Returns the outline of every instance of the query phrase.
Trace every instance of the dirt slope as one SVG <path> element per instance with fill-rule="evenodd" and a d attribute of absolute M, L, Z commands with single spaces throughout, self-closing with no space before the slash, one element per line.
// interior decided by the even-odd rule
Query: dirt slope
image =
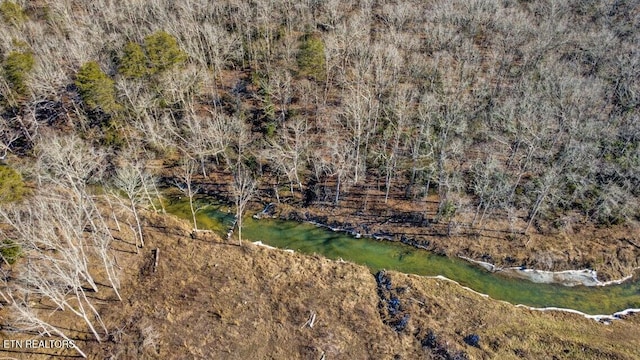
<path fill-rule="evenodd" d="M 108 340 L 100 343 L 92 340 L 83 332 L 74 333 L 79 345 L 93 359 L 322 359 L 465 359 L 556 358 L 631 359 L 640 357 L 640 317 L 634 315 L 606 326 L 573 314 L 534 312 L 480 296 L 449 282 L 390 272 L 376 279 L 365 267 L 245 244 L 241 246 L 220 241 L 215 235 L 202 233 L 192 239 L 188 225 L 168 216 L 149 215 L 146 228 L 147 246 L 138 254 L 119 252 L 119 262 L 122 267 L 123 301 L 101 300 L 101 312 L 110 332 Z M 25 354 L 3 352 L 0 348 L 0 356 L 26 358 Z M 157 270 L 153 270 L 153 251 L 160 250 Z M 41 350 L 30 358 L 49 358 L 46 351 Z M 466 344 L 464 339 L 473 344 L 472 335 L 478 335 L 476 347 Z M 314 313 L 313 327 L 305 325 Z M 71 350 L 59 355 L 75 355 Z M 15 338 L 15 334 L 1 334 Z"/>

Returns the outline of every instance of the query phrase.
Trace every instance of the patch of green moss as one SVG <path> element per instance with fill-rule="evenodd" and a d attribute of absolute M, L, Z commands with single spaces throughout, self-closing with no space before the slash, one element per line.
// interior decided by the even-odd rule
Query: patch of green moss
<path fill-rule="evenodd" d="M 28 18 L 23 9 L 20 5 L 15 2 L 11 1 L 4 1 L 0 6 L 0 14 L 3 20 L 7 23 L 15 25 L 25 22 Z"/>

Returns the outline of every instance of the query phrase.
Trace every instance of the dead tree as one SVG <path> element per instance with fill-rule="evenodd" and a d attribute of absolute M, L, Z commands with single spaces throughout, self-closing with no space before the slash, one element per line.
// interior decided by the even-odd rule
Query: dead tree
<path fill-rule="evenodd" d="M 197 170 L 197 166 L 194 160 L 185 157 L 181 162 L 177 176 L 179 180 L 174 183 L 180 191 L 188 198 L 194 229 L 194 231 L 198 231 L 196 214 L 199 209 L 195 207 L 194 201 L 195 195 L 199 192 L 199 188 L 194 184 L 194 180 L 193 178 Z"/>
<path fill-rule="evenodd" d="M 144 190 L 143 179 L 140 172 L 133 166 L 129 164 L 125 164 L 124 166 L 118 169 L 113 181 L 115 187 L 125 195 L 129 203 L 128 206 L 136 222 L 137 234 L 136 238 L 140 240 L 140 247 L 144 247 L 144 239 L 141 222 L 137 209 L 141 202 Z M 137 240 L 136 242 L 136 248 L 138 247 Z"/>
<path fill-rule="evenodd" d="M 246 206 L 250 200 L 255 194 L 257 184 L 251 173 L 244 164 L 238 164 L 233 173 L 232 194 L 234 199 L 236 210 L 236 221 L 238 229 L 238 236 L 239 244 L 242 245 L 242 237 L 243 215 Z"/>

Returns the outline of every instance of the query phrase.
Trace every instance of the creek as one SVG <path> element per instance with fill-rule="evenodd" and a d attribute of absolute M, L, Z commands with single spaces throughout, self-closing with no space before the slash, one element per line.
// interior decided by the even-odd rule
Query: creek
<path fill-rule="evenodd" d="M 306 254 L 318 254 L 334 260 L 343 260 L 367 266 L 374 272 L 384 269 L 425 276 L 443 276 L 477 292 L 488 295 L 492 298 L 536 308 L 558 308 L 575 310 L 589 315 L 612 314 L 623 310 L 640 308 L 640 282 L 637 277 L 619 284 L 604 286 L 587 287 L 582 285 L 570 287 L 557 284 L 543 284 L 492 273 L 476 265 L 460 259 L 437 255 L 425 250 L 395 242 L 368 238 L 357 238 L 346 233 L 336 232 L 307 223 L 269 219 L 256 220 L 247 215 L 243 222 L 242 236 L 245 241 L 260 241 L 265 244 L 282 249 L 289 249 Z M 234 221 L 234 213 L 224 206 L 218 205 L 208 205 L 197 214 L 198 228 L 212 230 L 225 237 L 227 231 Z M 166 207 L 169 212 L 188 220 L 192 219 L 187 201 L 175 201 Z"/>

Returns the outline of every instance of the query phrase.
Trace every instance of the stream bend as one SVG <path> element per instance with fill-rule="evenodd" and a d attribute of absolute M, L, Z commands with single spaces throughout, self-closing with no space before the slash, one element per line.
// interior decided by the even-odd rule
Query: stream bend
<path fill-rule="evenodd" d="M 384 269 L 425 276 L 441 276 L 456 282 L 478 293 L 487 295 L 494 299 L 501 300 L 517 305 L 543 310 L 566 310 L 582 313 L 590 318 L 601 319 L 616 318 L 620 315 L 640 309 L 640 282 L 637 277 L 619 284 L 604 286 L 564 286 L 557 284 L 536 283 L 529 281 L 505 276 L 497 272 L 492 273 L 483 268 L 461 259 L 436 255 L 425 250 L 394 242 L 377 240 L 363 237 L 359 238 L 343 233 L 331 231 L 311 224 L 271 219 L 256 220 L 248 216 L 243 222 L 243 239 L 252 242 L 259 241 L 264 244 L 283 249 L 288 249 L 307 254 L 320 254 L 331 259 L 348 261 L 367 266 L 373 271 Z M 224 236 L 228 228 L 234 221 L 233 213 L 221 206 L 210 205 L 197 214 L 199 227 L 216 231 Z M 175 201 L 166 208 L 169 212 L 186 219 L 191 219 L 188 204 L 183 201 Z"/>

